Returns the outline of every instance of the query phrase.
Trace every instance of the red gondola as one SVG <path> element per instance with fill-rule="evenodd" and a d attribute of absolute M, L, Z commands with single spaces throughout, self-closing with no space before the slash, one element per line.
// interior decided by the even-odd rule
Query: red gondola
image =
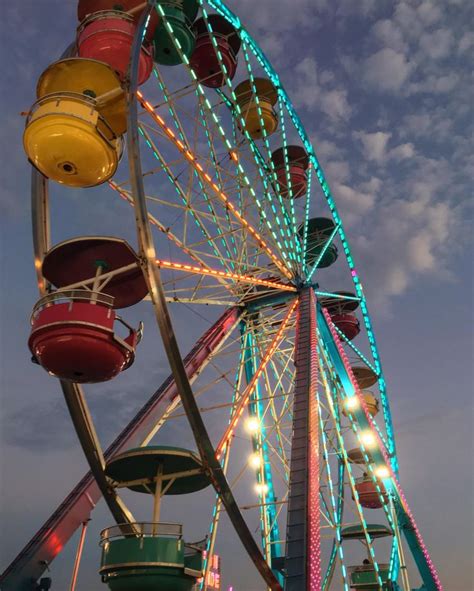
<path fill-rule="evenodd" d="M 281 196 L 285 198 L 292 198 L 296 199 L 305 195 L 307 188 L 307 171 L 309 164 L 309 158 L 304 148 L 300 146 L 292 146 L 284 147 L 280 148 L 273 152 L 271 156 L 277 178 L 278 190 Z"/>
<path fill-rule="evenodd" d="M 121 339 L 114 330 L 115 321 L 119 319 L 112 307 L 113 298 L 83 290 L 76 290 L 69 292 L 55 292 L 40 300 L 35 307 L 32 319 L 32 332 L 28 343 L 35 360 L 51 374 L 63 379 L 81 383 L 92 383 L 110 380 L 133 363 L 135 354 L 135 348 L 138 342 L 138 332 L 127 325 L 129 335 Z M 96 301 L 90 300 L 95 296 Z"/>
<path fill-rule="evenodd" d="M 190 59 L 190 64 L 202 85 L 212 88 L 222 87 L 225 83 L 225 76 L 216 52 L 219 51 L 222 63 L 225 68 L 227 77 L 232 81 L 237 69 L 237 55 L 240 49 L 241 41 L 234 27 L 223 17 L 217 14 L 210 14 L 208 20 L 212 33 L 208 30 L 205 19 L 201 18 L 196 21 L 193 28 L 196 36 L 196 44 Z M 213 43 L 212 36 L 217 46 L 216 48 Z"/>
<path fill-rule="evenodd" d="M 355 488 L 358 494 L 361 505 L 366 508 L 375 509 L 379 509 L 388 502 L 388 496 L 382 483 L 379 480 L 378 485 L 380 492 L 378 492 L 375 484 L 371 478 L 366 475 L 364 477 L 356 481 Z"/>
<path fill-rule="evenodd" d="M 141 14 L 146 6 L 143 0 L 79 0 L 77 13 L 79 22 L 81 22 L 90 15 L 102 11 L 111 11 L 109 10 L 120 11 L 131 15 L 137 24 Z M 152 41 L 157 27 L 159 23 L 159 17 L 156 10 L 152 10 L 145 38 L 148 42 Z"/>
<path fill-rule="evenodd" d="M 125 12 L 115 10 L 95 12 L 87 17 L 78 28 L 77 39 L 78 57 L 94 59 L 108 64 L 119 74 L 121 81 L 125 79 L 129 66 L 131 50 L 136 29 L 136 21 Z M 140 51 L 138 83 L 142 84 L 149 78 L 153 67 L 153 58 L 151 45 L 144 45 Z"/>
<path fill-rule="evenodd" d="M 319 300 L 322 307 L 327 308 L 332 320 L 335 325 L 345 336 L 349 340 L 354 339 L 360 332 L 360 323 L 356 316 L 352 313 L 359 307 L 359 302 L 355 294 L 351 292 L 340 291 L 333 294 L 341 297 L 324 297 Z"/>
<path fill-rule="evenodd" d="M 360 332 L 360 323 L 356 316 L 352 314 L 338 314 L 331 316 L 331 318 L 336 327 L 341 331 L 348 340 L 353 340 Z"/>
<path fill-rule="evenodd" d="M 62 379 L 83 383 L 92 383 L 110 380 L 133 363 L 136 347 L 141 337 L 141 329 L 135 330 L 115 314 L 115 309 L 132 305 L 140 301 L 147 294 L 147 287 L 135 253 L 124 240 L 102 237 L 83 237 L 64 242 L 52 248 L 45 257 L 42 268 L 45 279 L 60 289 L 42 298 L 35 306 L 32 317 L 32 330 L 28 343 L 34 359 L 50 373 Z M 119 322 L 127 331 L 126 336 L 120 336 L 116 329 Z"/>

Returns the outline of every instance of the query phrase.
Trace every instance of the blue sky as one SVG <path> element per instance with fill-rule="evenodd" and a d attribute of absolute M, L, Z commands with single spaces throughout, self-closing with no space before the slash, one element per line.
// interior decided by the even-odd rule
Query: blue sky
<path fill-rule="evenodd" d="M 228 1 L 270 58 L 312 139 L 331 186 L 346 227 L 372 315 L 390 395 L 400 461 L 401 481 L 447 590 L 466 591 L 472 588 L 472 420 L 473 416 L 472 333 L 472 53 L 474 42 L 472 9 L 466 1 L 267 0 Z M 5 6 L 1 33 L 3 85 L 2 173 L 0 199 L 2 228 L 1 355 L 1 439 L 3 532 L 2 567 L 10 561 L 86 470 L 56 384 L 30 364 L 26 346 L 29 314 L 36 299 L 29 212 L 29 170 L 21 145 L 23 120 L 19 113 L 30 108 L 38 75 L 69 43 L 76 23 L 74 1 L 23 1 Z M 115 389 L 106 389 L 90 402 L 105 441 L 110 440 L 168 371 L 163 359 L 147 379 L 124 378 Z M 98 550 L 92 541 L 87 550 L 78 591 L 101 589 L 93 574 Z M 66 565 L 73 548 L 52 567 L 58 581 L 67 581 Z M 181 335 L 186 349 L 206 326 L 194 325 Z M 117 214 L 103 206 L 99 213 L 112 234 Z M 76 205 L 83 203 L 84 226 L 93 197 L 74 195 Z M 152 353 L 142 347 L 138 370 L 151 366 Z M 243 590 L 260 589 L 250 567 Z M 227 567 L 231 579 L 248 564 L 243 560 Z M 105 417 L 114 398 L 125 403 L 113 413 Z M 100 507 L 96 521 L 108 524 L 105 508 Z M 59 190 L 52 197 L 60 201 Z"/>

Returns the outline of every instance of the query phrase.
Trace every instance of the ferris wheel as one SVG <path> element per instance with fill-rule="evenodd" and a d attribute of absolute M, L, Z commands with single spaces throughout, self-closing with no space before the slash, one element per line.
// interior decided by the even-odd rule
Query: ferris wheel
<path fill-rule="evenodd" d="M 218 0 L 121 0 L 79 0 L 76 42 L 38 78 L 37 98 L 27 118 L 23 146 L 32 165 L 32 198 L 35 258 L 40 298 L 33 309 L 29 344 L 33 361 L 59 380 L 71 418 L 91 469 L 2 575 L 2 589 L 46 589 L 50 583 L 43 572 L 82 523 L 83 531 L 70 586 L 74 590 L 86 528 L 93 506 L 103 496 L 115 523 L 101 533 L 100 577 L 111 591 L 211 589 L 210 575 L 219 544 L 222 514 L 229 520 L 260 575 L 263 589 L 294 591 L 443 589 L 399 482 L 396 450 L 387 391 L 363 289 L 331 191 L 312 145 L 275 71 L 237 16 Z M 172 373 L 107 450 L 102 451 L 81 385 L 109 381 L 134 364 L 144 327 L 127 323 L 127 309 L 146 299 L 151 304 Z M 50 243 L 49 181 L 70 187 L 86 189 L 107 183 L 111 200 L 121 200 L 124 216 L 135 216 L 138 242 L 137 250 L 120 236 L 80 235 L 57 244 Z M 186 523 L 165 523 L 167 495 L 192 495 L 211 485 L 215 490 L 215 503 L 209 507 L 209 526 L 198 543 L 186 538 Z M 217 310 L 212 325 L 185 355 L 180 349 L 168 307 Z M 123 488 L 150 495 L 150 519 L 138 523 L 119 494 Z M 194 438 L 176 447 L 166 437 L 179 422 L 189 423 Z M 241 484 L 254 479 L 254 503 L 245 503 Z"/>

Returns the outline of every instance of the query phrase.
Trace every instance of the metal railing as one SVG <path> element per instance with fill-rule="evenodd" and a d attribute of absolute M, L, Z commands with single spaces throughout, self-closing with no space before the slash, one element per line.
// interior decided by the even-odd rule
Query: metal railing
<path fill-rule="evenodd" d="M 144 538 L 145 537 L 169 537 L 182 539 L 183 531 L 183 525 L 174 523 L 143 523 L 126 523 L 113 526 L 102 530 L 100 537 L 100 546 L 113 539 L 132 537 Z"/>
<path fill-rule="evenodd" d="M 33 322 L 39 312 L 44 308 L 53 305 L 69 301 L 71 304 L 76 301 L 87 301 L 106 306 L 110 308 L 113 307 L 114 301 L 114 297 L 104 293 L 83 289 L 75 289 L 71 290 L 60 290 L 50 293 L 39 300 L 34 306 L 31 317 L 31 324 Z"/>

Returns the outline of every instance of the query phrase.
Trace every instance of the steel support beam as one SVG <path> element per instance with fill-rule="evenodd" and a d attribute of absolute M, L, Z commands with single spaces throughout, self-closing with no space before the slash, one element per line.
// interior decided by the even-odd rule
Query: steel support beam
<path fill-rule="evenodd" d="M 442 591 L 442 586 L 433 564 L 428 553 L 399 484 L 395 477 L 384 479 L 384 486 L 393 499 L 399 526 L 405 537 L 423 582 L 426 591 Z M 332 330 L 320 305 L 318 303 L 318 327 L 323 345 L 326 349 L 339 378 L 345 397 L 357 395 L 356 387 L 351 378 L 348 360 L 343 352 L 336 332 Z M 383 448 L 383 442 L 379 440 L 380 445 L 369 451 L 375 465 L 390 467 L 391 463 L 388 451 Z M 361 406 L 351 411 L 357 424 L 361 430 L 373 430 L 370 417 Z"/>
<path fill-rule="evenodd" d="M 281 548 L 275 492 L 273 481 L 272 467 L 269 458 L 269 451 L 266 430 L 264 423 L 264 416 L 265 406 L 261 399 L 261 390 L 258 382 L 250 400 L 248 406 L 249 415 L 257 417 L 260 423 L 259 433 L 252 436 L 252 443 L 253 451 L 263 458 L 263 466 L 256 469 L 256 473 L 263 475 L 263 484 L 268 485 L 268 492 L 261 495 L 262 502 L 266 504 L 260 507 L 261 519 L 262 548 L 276 577 L 283 584 L 282 575 L 275 566 L 275 559 L 281 557 Z M 244 364 L 247 386 L 251 383 L 260 361 L 254 335 L 252 322 L 241 322 L 242 345 L 244 352 Z M 268 396 L 272 395 L 268 391 Z"/>
<path fill-rule="evenodd" d="M 292 441 L 287 523 L 285 569 L 286 568 L 285 591 L 321 591 L 320 529 L 319 460 L 319 433 L 317 391 L 317 375 L 318 369 L 317 346 L 316 299 L 312 287 L 301 290 L 297 321 L 295 352 L 296 375 L 294 396 Z"/>
<path fill-rule="evenodd" d="M 88 472 L 66 498 L 0 577 L 0 588 L 4 591 L 31 591 L 35 588 L 36 582 L 83 522 L 90 518 L 90 514 L 101 497 L 101 493 L 91 472 Z M 168 410 L 178 399 L 179 391 L 171 374 L 103 454 L 106 460 L 127 449 L 141 444 Z M 233 308 L 226 311 L 210 329 L 202 336 L 184 359 L 184 363 L 189 380 L 193 381 L 204 368 L 212 355 L 218 350 L 237 324 L 241 312 L 240 308 Z"/>

